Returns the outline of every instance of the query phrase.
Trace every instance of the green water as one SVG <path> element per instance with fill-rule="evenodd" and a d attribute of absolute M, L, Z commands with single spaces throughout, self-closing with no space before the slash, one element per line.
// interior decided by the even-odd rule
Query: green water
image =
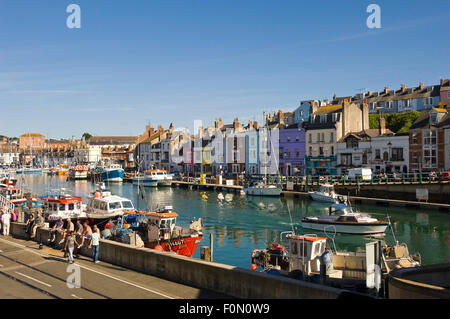
<path fill-rule="evenodd" d="M 305 216 L 326 214 L 329 205 L 290 197 L 274 198 L 248 197 L 233 193 L 229 193 L 230 201 L 219 201 L 217 197 L 219 193 L 211 191 L 202 192 L 180 188 L 146 188 L 145 200 L 137 196 L 137 186 L 128 183 L 106 185 L 113 193 L 131 199 L 136 207 L 143 208 L 159 205 L 171 205 L 180 215 L 177 224 L 186 226 L 193 217 L 202 218 L 205 225 L 205 234 L 200 246 L 208 246 L 211 232 L 214 239 L 214 261 L 240 267 L 249 268 L 251 263 L 250 254 L 256 248 L 260 249 L 280 240 L 280 233 L 294 229 L 299 233 L 312 233 L 311 229 L 302 231 L 300 221 Z M 384 219 L 389 215 L 393 226 L 394 234 L 389 227 L 383 240 L 390 244 L 394 244 L 394 237 L 401 243 L 406 243 L 411 253 L 418 252 L 422 255 L 422 265 L 450 262 L 450 214 L 432 211 L 422 211 L 397 208 L 360 205 L 355 207 L 361 211 L 369 213 L 375 218 Z M 28 175 L 23 182 L 40 196 L 47 194 L 50 189 L 65 187 L 71 194 L 81 196 L 86 200 L 89 193 L 94 190 L 94 184 L 88 181 L 67 181 L 65 177 L 50 177 L 43 175 Z M 336 249 L 352 251 L 364 250 L 366 244 L 374 239 L 360 236 L 337 234 L 334 238 Z M 199 258 L 201 249 L 197 249 L 194 257 Z M 320 237 L 325 234 L 316 232 Z M 202 193 L 208 197 L 202 198 Z"/>

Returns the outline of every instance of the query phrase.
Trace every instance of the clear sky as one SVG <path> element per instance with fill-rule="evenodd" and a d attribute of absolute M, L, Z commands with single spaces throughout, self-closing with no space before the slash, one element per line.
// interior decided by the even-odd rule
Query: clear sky
<path fill-rule="evenodd" d="M 198 118 L 211 125 L 217 116 L 230 123 L 237 116 L 241 121 L 262 120 L 263 112 L 278 110 L 291 111 L 304 99 L 320 99 L 357 94 L 361 89 L 382 90 L 385 85 L 398 89 L 403 82 L 410 88 L 423 81 L 425 85 L 438 84 L 440 78 L 450 78 L 450 0 L 421 1 L 405 0 L 374 1 L 226 0 L 116 0 L 112 1 L 100 0 L 0 0 L 0 135 L 17 136 L 25 132 L 38 132 L 53 138 L 80 137 L 85 131 L 95 135 L 137 135 L 142 133 L 147 123 L 191 127 Z M 81 6 L 81 29 L 68 29 L 66 8 L 71 2 Z M 371 2 L 381 6 L 381 29 L 369 29 L 365 23 L 370 14 L 365 10 Z"/>

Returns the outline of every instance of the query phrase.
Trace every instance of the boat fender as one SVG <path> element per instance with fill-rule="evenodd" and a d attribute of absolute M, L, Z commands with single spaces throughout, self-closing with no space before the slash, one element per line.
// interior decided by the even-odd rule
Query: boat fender
<path fill-rule="evenodd" d="M 156 245 L 153 249 L 159 251 L 163 251 L 163 249 L 160 245 Z"/>
<path fill-rule="evenodd" d="M 256 271 L 258 267 L 257 265 L 253 263 L 251 266 L 251 270 Z"/>

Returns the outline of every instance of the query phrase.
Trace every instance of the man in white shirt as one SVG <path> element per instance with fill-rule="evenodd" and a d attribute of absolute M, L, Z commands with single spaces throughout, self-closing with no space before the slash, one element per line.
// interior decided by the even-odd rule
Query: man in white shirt
<path fill-rule="evenodd" d="M 94 225 L 92 229 L 92 232 L 90 244 L 89 248 L 93 247 L 92 248 L 93 259 L 94 263 L 98 263 L 99 249 L 100 230 L 98 229 L 97 225 Z"/>
<path fill-rule="evenodd" d="M 1 218 L 3 226 L 3 235 L 5 236 L 9 236 L 10 223 L 11 215 L 8 210 L 8 212 L 3 213 L 2 217 Z"/>

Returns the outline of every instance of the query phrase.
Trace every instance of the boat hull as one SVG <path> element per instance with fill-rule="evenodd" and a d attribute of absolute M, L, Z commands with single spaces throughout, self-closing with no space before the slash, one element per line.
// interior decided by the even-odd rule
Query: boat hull
<path fill-rule="evenodd" d="M 161 180 L 157 180 L 157 186 L 171 186 L 172 182 L 172 179 L 159 179 Z"/>
<path fill-rule="evenodd" d="M 244 191 L 246 195 L 257 196 L 271 196 L 275 197 L 276 196 L 280 196 L 282 190 L 280 187 L 276 188 L 259 188 L 247 187 L 249 188 L 244 188 Z"/>
<path fill-rule="evenodd" d="M 137 186 L 142 185 L 146 187 L 157 187 L 158 185 L 158 181 L 156 180 L 141 178 L 133 178 L 132 180 L 132 184 Z"/>
<path fill-rule="evenodd" d="M 310 197 L 315 201 L 323 202 L 328 203 L 338 203 L 338 200 L 335 198 L 331 196 L 329 196 L 316 192 L 309 192 Z"/>
<path fill-rule="evenodd" d="M 88 172 L 86 171 L 78 171 L 74 172 L 70 172 L 69 174 L 69 178 L 72 179 L 76 180 L 87 179 L 88 177 Z"/>
<path fill-rule="evenodd" d="M 196 250 L 203 236 L 197 236 L 193 237 L 176 238 L 171 240 L 164 241 L 159 243 L 163 250 L 169 252 L 174 252 L 180 255 L 188 257 L 192 257 Z M 151 243 L 145 243 L 145 247 L 153 249 L 158 245 L 158 242 Z"/>
<path fill-rule="evenodd" d="M 367 223 L 350 223 L 352 224 L 317 222 L 308 221 L 302 220 L 302 228 L 316 230 L 324 232 L 333 232 L 346 234 L 363 235 L 379 235 L 384 234 L 387 228 L 388 224 L 386 223 L 379 223 L 375 224 Z"/>
<path fill-rule="evenodd" d="M 102 181 L 109 182 L 122 182 L 123 180 L 124 174 L 124 170 L 122 169 L 115 169 L 113 170 L 105 170 L 101 173 L 101 177 Z"/>

